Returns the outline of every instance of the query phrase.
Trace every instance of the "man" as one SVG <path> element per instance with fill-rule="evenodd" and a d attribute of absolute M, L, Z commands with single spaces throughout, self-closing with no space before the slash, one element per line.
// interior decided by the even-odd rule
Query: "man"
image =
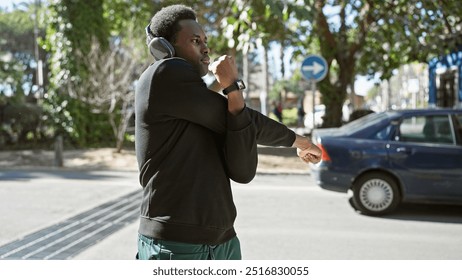
<path fill-rule="evenodd" d="M 320 162 L 321 151 L 306 138 L 298 135 L 286 127 L 245 106 L 242 90 L 243 84 L 240 80 L 234 58 L 224 55 L 211 65 L 207 38 L 201 26 L 197 23 L 194 11 L 184 5 L 175 5 L 164 8 L 154 15 L 147 29 L 148 42 L 153 54 L 166 53 L 167 58 L 158 60 L 142 74 L 137 85 L 135 103 L 136 129 L 136 151 L 140 174 L 140 182 L 144 190 L 141 211 L 137 258 L 142 259 L 241 259 L 240 246 L 233 225 L 236 215 L 230 183 L 230 179 L 240 183 L 248 183 L 255 177 L 257 162 L 257 144 L 276 146 L 297 146 L 299 156 L 307 162 Z M 208 73 L 210 68 L 227 97 L 208 89 L 201 77 Z M 157 39 L 167 40 L 157 46 Z M 167 49 L 163 49 L 165 44 L 172 44 Z"/>

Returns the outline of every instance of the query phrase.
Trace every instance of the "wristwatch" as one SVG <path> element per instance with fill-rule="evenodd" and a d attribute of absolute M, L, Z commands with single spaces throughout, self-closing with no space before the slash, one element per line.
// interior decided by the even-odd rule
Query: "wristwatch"
<path fill-rule="evenodd" d="M 222 91 L 224 95 L 228 95 L 231 92 L 235 90 L 242 90 L 246 88 L 245 84 L 244 83 L 240 78 L 239 80 L 237 80 L 232 84 L 226 88 Z"/>

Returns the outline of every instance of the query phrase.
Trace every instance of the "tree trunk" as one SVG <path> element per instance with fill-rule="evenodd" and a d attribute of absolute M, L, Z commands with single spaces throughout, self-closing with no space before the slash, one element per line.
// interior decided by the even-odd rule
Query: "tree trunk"
<path fill-rule="evenodd" d="M 284 56 L 285 56 L 284 49 L 284 45 L 282 41 L 281 43 L 280 50 L 280 54 L 281 66 L 280 64 L 281 70 L 281 80 L 285 80 L 285 73 Z M 285 99 L 286 91 L 284 87 L 283 87 L 282 91 L 279 94 L 279 101 L 282 105 Z"/>
<path fill-rule="evenodd" d="M 319 84 L 319 88 L 322 94 L 322 103 L 326 105 L 326 110 L 322 127 L 338 127 L 342 125 L 342 113 L 343 105 L 347 97 L 347 88 L 349 84 L 347 79 L 339 79 L 335 84 L 331 84 L 329 80 L 325 80 Z"/>
<path fill-rule="evenodd" d="M 342 60 L 338 59 L 339 61 L 338 79 L 333 85 L 330 81 L 329 74 L 327 76 L 320 84 L 320 90 L 322 94 L 322 102 L 326 107 L 326 111 L 322 127 L 338 127 L 342 125 L 343 105 L 347 97 L 347 89 L 353 79 L 355 73 L 354 60 L 344 59 Z"/>
<path fill-rule="evenodd" d="M 343 105 L 346 95 L 346 90 L 341 90 L 343 89 L 333 86 L 331 86 L 327 91 L 327 89 L 323 92 L 322 96 L 323 102 L 326 106 L 326 110 L 325 114 L 322 127 L 338 127 L 342 125 L 342 109 Z"/>

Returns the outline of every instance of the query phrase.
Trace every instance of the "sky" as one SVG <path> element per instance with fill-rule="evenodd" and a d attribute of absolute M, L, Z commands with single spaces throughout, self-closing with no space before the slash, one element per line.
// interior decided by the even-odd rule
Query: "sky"
<path fill-rule="evenodd" d="M 15 4 L 19 4 L 24 2 L 25 3 L 29 3 L 33 1 L 31 0 L 0 0 L 0 7 L 4 8 L 7 7 L 9 9 L 11 9 L 14 3 Z"/>

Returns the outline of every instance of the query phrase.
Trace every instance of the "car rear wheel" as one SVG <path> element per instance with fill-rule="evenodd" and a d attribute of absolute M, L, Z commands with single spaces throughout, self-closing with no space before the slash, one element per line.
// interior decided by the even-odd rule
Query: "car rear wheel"
<path fill-rule="evenodd" d="M 399 204 L 401 198 L 398 186 L 395 180 L 389 175 L 377 172 L 373 172 L 364 175 L 355 182 L 353 186 L 353 195 L 351 203 L 352 206 L 362 213 L 368 215 L 381 215 L 392 212 Z"/>

